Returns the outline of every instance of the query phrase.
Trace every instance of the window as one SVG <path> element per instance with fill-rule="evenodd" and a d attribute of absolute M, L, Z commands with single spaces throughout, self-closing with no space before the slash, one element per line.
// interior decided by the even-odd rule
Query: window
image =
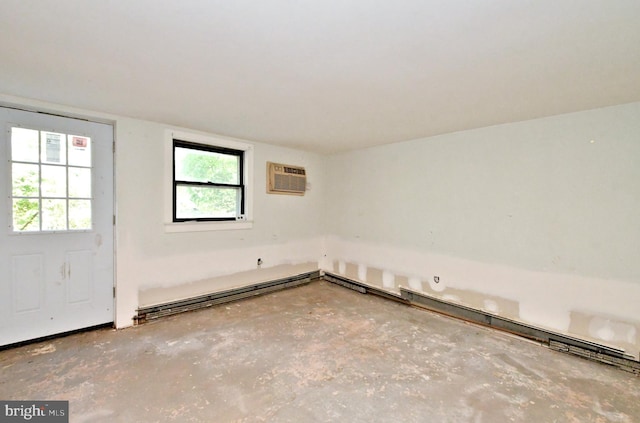
<path fill-rule="evenodd" d="M 253 145 L 230 139 L 168 129 L 165 133 L 165 201 L 164 224 L 165 232 L 173 233 L 178 232 L 249 229 L 253 226 L 252 218 L 253 192 Z"/>
<path fill-rule="evenodd" d="M 89 137 L 44 131 L 19 127 L 12 127 L 10 141 L 11 200 L 12 208 L 11 229 L 13 233 L 28 233 L 83 230 L 92 230 L 92 164 L 91 141 Z"/>
<path fill-rule="evenodd" d="M 241 218 L 244 214 L 243 151 L 188 142 L 174 139 L 173 155 L 174 159 L 174 211 L 173 222 L 234 220 Z"/>

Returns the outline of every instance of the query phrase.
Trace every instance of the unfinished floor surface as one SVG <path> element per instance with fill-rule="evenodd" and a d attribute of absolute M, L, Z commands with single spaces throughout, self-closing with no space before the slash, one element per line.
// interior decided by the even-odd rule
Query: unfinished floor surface
<path fill-rule="evenodd" d="M 512 336 L 322 282 L 314 282 L 309 285 L 217 307 L 170 317 L 127 330 L 97 330 L 0 352 L 0 400 L 70 400 L 71 422 L 458 422 L 640 422 L 640 378 L 612 367 L 556 352 Z"/>

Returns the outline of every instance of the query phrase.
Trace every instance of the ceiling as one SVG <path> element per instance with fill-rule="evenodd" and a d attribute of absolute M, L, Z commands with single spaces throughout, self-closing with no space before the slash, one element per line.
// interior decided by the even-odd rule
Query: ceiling
<path fill-rule="evenodd" d="M 336 152 L 498 124 L 636 101 L 640 101 L 640 1 L 636 0 L 271 0 L 54 0 L 1 0 L 0 5 L 0 93 L 37 99 L 97 111 L 161 122 L 244 139 L 326 153 Z"/>

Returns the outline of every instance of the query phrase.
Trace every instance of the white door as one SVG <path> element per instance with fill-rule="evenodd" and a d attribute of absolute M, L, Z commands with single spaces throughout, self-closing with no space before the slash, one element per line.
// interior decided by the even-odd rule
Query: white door
<path fill-rule="evenodd" d="M 112 322 L 114 318 L 113 277 L 113 129 L 110 125 L 0 107 L 0 237 L 0 346 Z"/>

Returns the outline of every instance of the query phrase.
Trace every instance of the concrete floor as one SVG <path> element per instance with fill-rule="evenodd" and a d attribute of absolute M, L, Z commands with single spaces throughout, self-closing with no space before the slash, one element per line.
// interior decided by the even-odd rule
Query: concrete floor
<path fill-rule="evenodd" d="M 334 422 L 640 422 L 640 378 L 618 369 L 546 349 L 531 342 L 323 282 L 315 282 L 309 285 L 205 310 L 170 317 L 123 331 L 104 329 L 7 350 L 0 352 L 0 399 L 58 399 L 70 401 L 71 422 Z"/>

